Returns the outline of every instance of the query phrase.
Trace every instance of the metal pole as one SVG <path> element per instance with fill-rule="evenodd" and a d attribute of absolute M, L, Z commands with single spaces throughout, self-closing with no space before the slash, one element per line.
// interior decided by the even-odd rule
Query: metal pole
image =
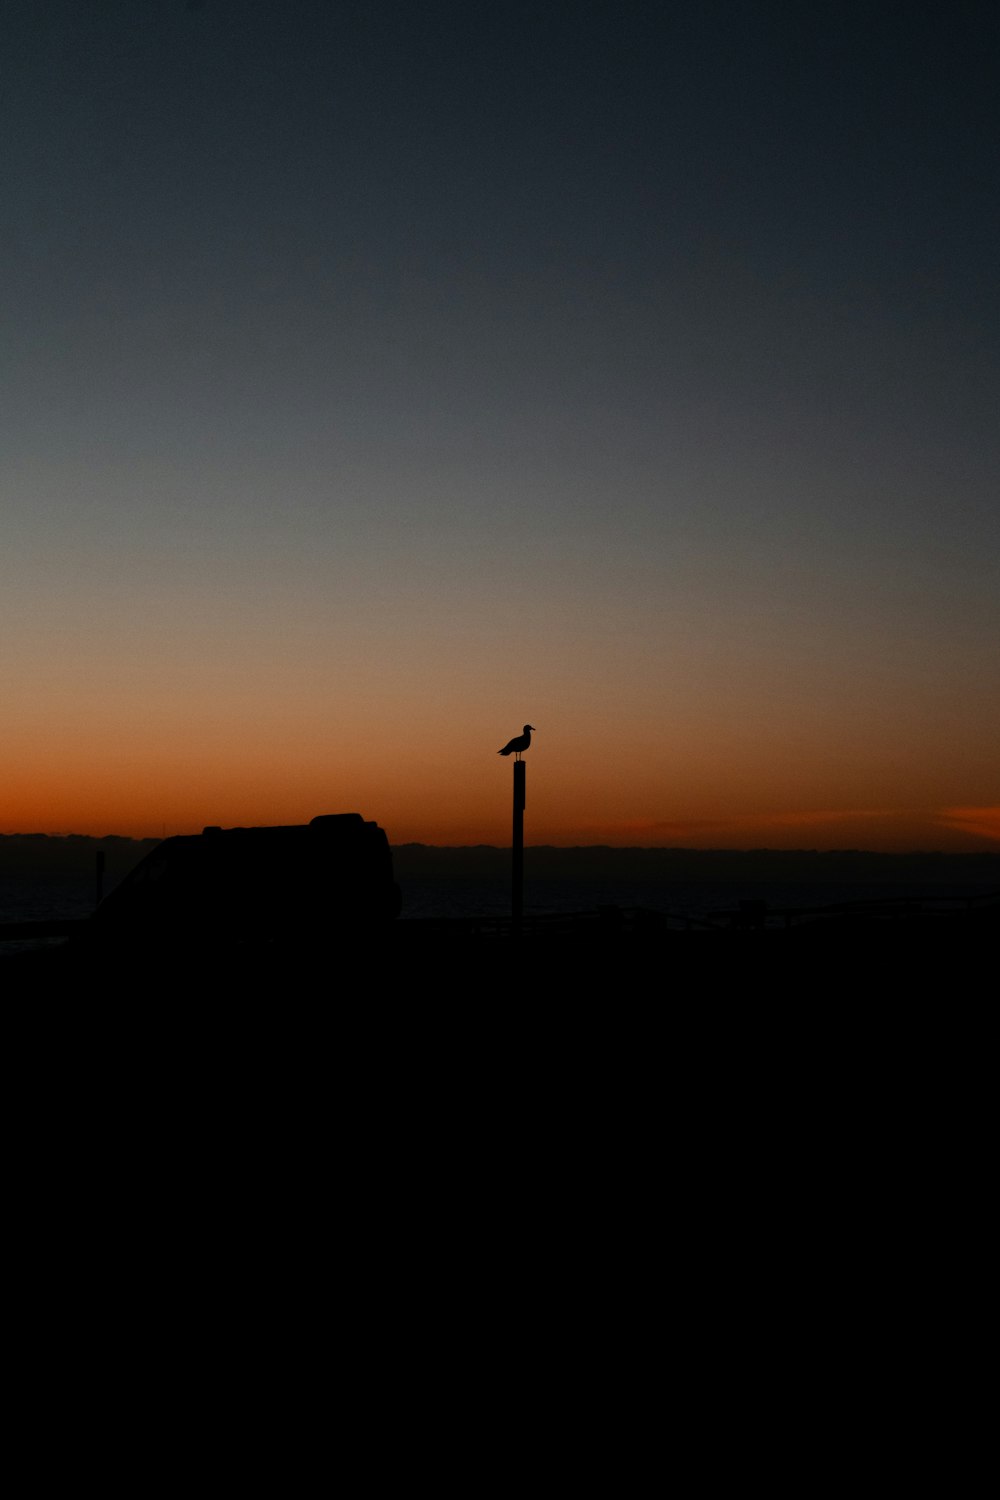
<path fill-rule="evenodd" d="M 523 826 L 525 802 L 525 763 L 521 761 L 514 761 L 513 802 L 512 877 L 512 935 L 520 935 L 523 905 Z"/>

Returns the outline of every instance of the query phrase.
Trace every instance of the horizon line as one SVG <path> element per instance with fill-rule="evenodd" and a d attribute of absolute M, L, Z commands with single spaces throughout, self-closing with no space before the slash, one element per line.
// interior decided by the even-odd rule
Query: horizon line
<path fill-rule="evenodd" d="M 806 845 L 791 847 L 768 845 L 741 846 L 729 845 L 707 846 L 668 844 L 613 844 L 599 842 L 566 844 L 541 843 L 524 845 L 525 850 L 548 850 L 561 852 L 596 851 L 621 854 L 630 853 L 760 855 L 863 855 L 883 858 L 920 856 L 950 858 L 984 854 L 1000 857 L 1000 848 L 983 847 L 963 849 L 947 849 L 924 846 L 890 849 L 878 849 L 855 845 L 832 846 L 828 848 Z M 0 831 L 0 839 L 38 839 L 157 844 L 174 837 L 200 837 L 201 834 L 134 835 L 109 833 L 99 835 L 73 832 Z M 466 844 L 437 844 L 416 840 L 389 843 L 392 850 L 419 849 L 472 852 L 488 850 L 500 853 L 509 853 L 512 845 L 477 842 Z"/>

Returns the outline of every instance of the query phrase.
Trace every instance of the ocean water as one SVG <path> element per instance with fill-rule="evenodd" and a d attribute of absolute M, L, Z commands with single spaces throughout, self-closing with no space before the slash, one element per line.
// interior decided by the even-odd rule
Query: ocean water
<path fill-rule="evenodd" d="M 62 873 L 42 875 L 33 875 L 29 878 L 0 877 L 0 923 L 6 923 L 87 918 L 95 909 L 95 881 L 93 875 L 83 879 L 78 875 Z"/>
<path fill-rule="evenodd" d="M 693 919 L 739 908 L 741 901 L 764 901 L 775 911 L 825 907 L 841 903 L 937 897 L 965 898 L 982 893 L 987 888 L 978 883 L 956 882 L 930 886 L 927 882 L 848 882 L 706 881 L 679 883 L 579 876 L 571 878 L 525 880 L 524 909 L 526 916 L 590 911 L 607 906 L 644 909 Z M 502 916 L 510 913 L 511 891 L 509 880 L 478 877 L 427 876 L 400 882 L 403 892 L 402 918 Z"/>
<path fill-rule="evenodd" d="M 584 876 L 525 879 L 524 906 L 526 916 L 591 911 L 603 906 L 638 907 L 691 919 L 738 908 L 741 900 L 766 901 L 773 910 L 821 907 L 846 902 L 942 896 L 963 897 L 982 893 L 984 886 L 968 882 L 932 885 L 927 882 L 852 882 L 702 881 L 686 883 Z M 510 880 L 487 876 L 425 875 L 402 880 L 403 920 L 427 918 L 500 917 L 510 913 Z M 95 908 L 94 879 L 62 873 L 21 879 L 0 878 L 0 923 L 87 918 Z M 0 955 L 11 946 L 0 942 Z"/>

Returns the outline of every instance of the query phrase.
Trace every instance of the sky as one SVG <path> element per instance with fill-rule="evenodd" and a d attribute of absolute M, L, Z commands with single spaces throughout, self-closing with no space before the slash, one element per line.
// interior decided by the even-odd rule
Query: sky
<path fill-rule="evenodd" d="M 504 3 L 290 0 L 6 0 L 0 27 L 0 830 L 155 835 L 359 810 L 398 842 L 510 842 L 510 765 L 495 750 L 531 722 L 525 837 L 529 843 L 892 848 L 1000 848 L 999 13 L 994 5 L 688 0 Z"/>

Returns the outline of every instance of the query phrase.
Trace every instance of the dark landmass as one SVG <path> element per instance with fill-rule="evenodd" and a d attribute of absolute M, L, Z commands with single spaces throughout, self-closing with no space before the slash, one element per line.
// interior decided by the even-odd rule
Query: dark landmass
<path fill-rule="evenodd" d="M 95 867 L 96 853 L 103 852 L 105 856 L 105 867 L 109 883 L 118 880 L 161 841 L 155 838 L 135 839 L 114 835 L 99 837 L 82 835 L 0 834 L 0 876 L 8 877 L 67 876 L 82 874 L 92 877 Z"/>
<path fill-rule="evenodd" d="M 669 882 L 820 882 L 829 884 L 922 882 L 948 884 L 959 882 L 993 883 L 1000 887 L 1000 851 L 949 853 L 930 851 L 883 853 L 860 850 L 696 850 L 680 848 L 640 848 L 527 846 L 525 855 L 527 877 L 567 879 L 599 876 Z M 0 834 L 0 876 L 92 874 L 97 852 L 104 852 L 109 884 L 119 879 L 161 841 L 115 836 Z M 396 880 L 428 876 L 507 877 L 510 867 L 511 849 L 485 845 L 448 847 L 408 843 L 392 847 Z"/>

